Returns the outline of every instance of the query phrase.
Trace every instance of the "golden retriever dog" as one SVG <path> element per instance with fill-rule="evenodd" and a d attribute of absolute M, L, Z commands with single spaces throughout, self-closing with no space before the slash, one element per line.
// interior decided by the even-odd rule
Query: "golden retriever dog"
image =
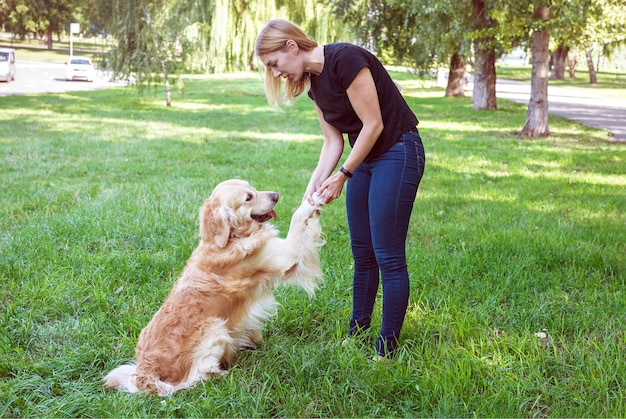
<path fill-rule="evenodd" d="M 200 214 L 199 243 L 164 303 L 140 334 L 136 348 L 136 361 L 116 368 L 104 378 L 105 387 L 131 392 L 153 391 L 162 396 L 190 387 L 212 375 L 223 375 L 239 349 L 256 347 L 262 340 L 262 323 L 277 312 L 277 304 L 272 291 L 278 284 L 289 283 L 299 285 L 312 295 L 321 276 L 318 250 L 321 245 L 321 227 L 317 218 L 321 201 L 312 206 L 305 200 L 292 216 L 289 230 L 285 239 L 280 238 L 276 229 L 266 221 L 276 217 L 274 209 L 280 196 L 276 192 L 258 191 L 243 180 L 229 180 L 219 184 L 201 207 Z"/>

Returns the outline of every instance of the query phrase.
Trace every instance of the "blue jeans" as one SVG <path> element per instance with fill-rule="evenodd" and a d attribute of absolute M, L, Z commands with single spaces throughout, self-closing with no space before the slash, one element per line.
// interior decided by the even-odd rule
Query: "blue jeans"
<path fill-rule="evenodd" d="M 382 156 L 359 165 L 346 187 L 346 207 L 354 264 L 353 291 L 353 308 L 349 334 L 351 336 L 370 327 L 372 313 L 379 285 L 379 272 L 382 279 L 382 325 L 376 346 L 377 352 L 384 356 L 392 353 L 396 348 L 408 304 L 410 286 L 406 260 L 406 237 L 413 205 L 425 165 L 424 150 L 419 133 L 407 133 Z"/>

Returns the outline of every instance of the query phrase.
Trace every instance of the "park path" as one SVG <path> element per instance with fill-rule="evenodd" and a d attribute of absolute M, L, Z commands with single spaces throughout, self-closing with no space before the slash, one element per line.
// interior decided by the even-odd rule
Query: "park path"
<path fill-rule="evenodd" d="M 549 113 L 564 117 L 586 125 L 606 130 L 613 134 L 607 141 L 626 143 L 626 100 L 607 98 L 577 90 L 554 86 L 548 86 L 548 101 Z M 522 82 L 503 79 L 497 79 L 496 86 L 496 97 L 521 103 L 528 104 L 530 99 L 530 84 Z"/>

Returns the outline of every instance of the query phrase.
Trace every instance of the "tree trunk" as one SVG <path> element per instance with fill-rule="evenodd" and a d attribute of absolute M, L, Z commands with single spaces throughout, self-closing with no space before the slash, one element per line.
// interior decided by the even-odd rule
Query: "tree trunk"
<path fill-rule="evenodd" d="M 597 84 L 597 77 L 592 57 L 591 53 L 591 49 L 589 47 L 585 49 L 586 58 L 588 66 L 589 74 L 590 84 Z"/>
<path fill-rule="evenodd" d="M 496 91 L 496 73 L 495 66 L 496 58 L 494 50 L 490 48 L 476 50 L 475 63 L 474 84 L 472 99 L 474 110 L 493 110 L 497 109 Z"/>
<path fill-rule="evenodd" d="M 475 47 L 474 84 L 472 100 L 474 110 L 484 110 L 497 109 L 496 90 L 496 72 L 495 67 L 496 57 L 493 45 L 493 38 L 486 35 L 476 40 Z M 475 21 L 475 29 L 484 32 L 489 32 L 489 29 L 494 27 L 495 22 L 489 15 L 489 10 L 484 0 L 472 0 L 472 14 Z"/>
<path fill-rule="evenodd" d="M 448 80 L 445 95 L 445 97 L 465 97 L 466 76 L 465 71 L 465 60 L 459 53 L 455 53 L 451 56 Z"/>
<path fill-rule="evenodd" d="M 536 30 L 533 33 L 532 58 L 531 95 L 528 107 L 527 117 L 524 128 L 517 136 L 525 137 L 549 136 L 548 119 L 548 83 L 549 61 L 550 57 L 549 50 L 549 44 L 550 34 L 548 30 Z"/>
<path fill-rule="evenodd" d="M 53 33 L 52 26 L 49 26 L 47 30 L 46 37 L 46 42 L 47 50 L 53 50 Z"/>
<path fill-rule="evenodd" d="M 550 79 L 561 80 L 565 80 L 565 70 L 569 51 L 569 47 L 561 45 L 559 45 L 553 55 L 553 70 Z"/>
<path fill-rule="evenodd" d="M 568 55 L 567 60 L 567 64 L 569 75 L 569 77 L 573 79 L 574 78 L 576 77 L 576 68 L 578 60 L 577 59 L 577 53 L 575 49 L 573 53 Z"/>
<path fill-rule="evenodd" d="M 164 77 L 165 88 L 166 96 L 166 106 L 169 107 L 171 106 L 171 90 L 169 80 L 168 78 L 166 66 L 164 61 L 161 62 L 162 66 L 162 69 Z"/>

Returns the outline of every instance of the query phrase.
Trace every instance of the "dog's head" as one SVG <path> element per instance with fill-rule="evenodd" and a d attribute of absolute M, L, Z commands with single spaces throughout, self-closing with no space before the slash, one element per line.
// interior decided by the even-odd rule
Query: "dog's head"
<path fill-rule="evenodd" d="M 276 217 L 274 210 L 279 198 L 278 192 L 258 191 L 247 182 L 240 180 L 227 180 L 217 185 L 211 195 L 202 206 L 200 214 L 200 236 L 202 241 L 213 242 L 221 248 L 225 248 L 230 237 L 248 237 L 263 227 L 264 222 Z"/>

